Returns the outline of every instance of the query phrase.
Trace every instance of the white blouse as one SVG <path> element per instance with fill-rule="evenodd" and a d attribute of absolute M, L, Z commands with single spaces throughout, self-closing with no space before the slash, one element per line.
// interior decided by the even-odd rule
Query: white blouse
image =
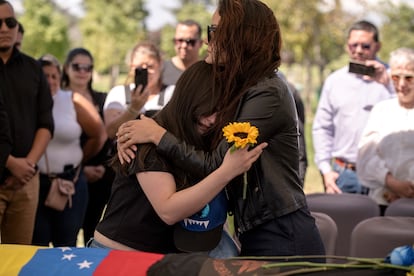
<path fill-rule="evenodd" d="M 360 182 L 370 189 L 369 195 L 379 204 L 384 205 L 389 205 L 383 196 L 386 190 L 385 185 L 385 177 L 389 171 L 396 179 L 404 181 L 414 181 L 414 109 L 406 109 L 400 105 L 397 98 L 393 98 L 379 103 L 372 109 L 368 122 L 363 132 L 361 141 L 360 139 L 357 163 L 357 172 Z"/>

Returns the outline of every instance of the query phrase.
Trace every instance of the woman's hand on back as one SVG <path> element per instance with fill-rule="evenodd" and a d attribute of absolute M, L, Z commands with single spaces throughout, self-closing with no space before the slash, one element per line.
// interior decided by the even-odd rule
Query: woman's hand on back
<path fill-rule="evenodd" d="M 117 142 L 118 156 L 122 165 L 125 162 L 130 162 L 130 160 L 135 158 L 135 154 L 136 148 L 135 144 L 150 143 L 157 145 L 166 131 L 163 127 L 159 126 L 154 120 L 143 115 L 141 115 L 139 120 L 132 120 L 125 123 L 120 126 L 117 133 Z"/>

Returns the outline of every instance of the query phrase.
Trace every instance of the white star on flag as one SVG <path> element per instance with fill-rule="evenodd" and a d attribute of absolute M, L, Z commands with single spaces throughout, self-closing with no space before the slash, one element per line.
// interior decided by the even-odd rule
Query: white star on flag
<path fill-rule="evenodd" d="M 72 253 L 70 254 L 64 254 L 62 258 L 62 260 L 66 260 L 64 259 L 70 260 L 75 257 L 77 256 Z"/>
<path fill-rule="evenodd" d="M 93 262 L 89 262 L 86 260 L 85 260 L 81 263 L 77 263 L 78 266 L 79 264 L 79 269 L 87 268 L 91 268 L 90 267 L 91 264 L 92 266 Z"/>
<path fill-rule="evenodd" d="M 73 250 L 69 247 L 62 247 L 60 248 L 62 251 L 63 252 L 70 250 L 69 251 Z"/>

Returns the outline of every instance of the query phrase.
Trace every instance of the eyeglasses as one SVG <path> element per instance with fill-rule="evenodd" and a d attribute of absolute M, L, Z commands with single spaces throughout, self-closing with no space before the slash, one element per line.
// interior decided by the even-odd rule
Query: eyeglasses
<path fill-rule="evenodd" d="M 71 68 L 75 71 L 79 72 L 83 70 L 85 72 L 92 72 L 93 68 L 93 65 L 88 64 L 84 64 L 72 63 L 71 66 Z"/>
<path fill-rule="evenodd" d="M 0 19 L 0 28 L 2 27 L 3 21 L 9 29 L 12 29 L 16 27 L 18 23 L 18 21 L 13 17 L 7 17 L 9 18 Z"/>
<path fill-rule="evenodd" d="M 371 44 L 367 43 L 355 43 L 351 44 L 348 44 L 348 46 L 349 48 L 354 50 L 355 49 L 359 46 L 362 46 L 360 47 L 364 50 L 370 50 L 371 46 Z"/>
<path fill-rule="evenodd" d="M 180 45 L 185 42 L 188 45 L 192 47 L 194 47 L 195 43 L 200 40 L 196 39 L 178 39 L 174 38 L 173 41 L 175 44 Z"/>
<path fill-rule="evenodd" d="M 210 42 L 212 38 L 212 32 L 213 34 L 216 30 L 217 26 L 215 25 L 209 25 L 208 24 L 207 29 L 208 42 Z"/>
<path fill-rule="evenodd" d="M 395 74 L 391 75 L 392 82 L 393 81 L 397 83 L 399 83 L 401 79 L 404 79 L 408 84 L 412 84 L 414 81 L 414 76 L 412 75 L 400 75 Z"/>

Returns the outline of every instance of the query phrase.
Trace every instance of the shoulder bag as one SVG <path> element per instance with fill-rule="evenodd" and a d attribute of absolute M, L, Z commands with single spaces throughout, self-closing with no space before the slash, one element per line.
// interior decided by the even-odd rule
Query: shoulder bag
<path fill-rule="evenodd" d="M 60 211 L 64 210 L 67 204 L 71 209 L 72 205 L 72 197 L 75 193 L 75 184 L 78 179 L 80 171 L 81 165 L 77 168 L 75 176 L 73 180 L 69 180 L 65 179 L 55 176 L 50 176 L 49 169 L 47 154 L 45 154 L 45 157 L 47 172 L 51 182 L 51 185 L 46 199 L 44 203 L 47 207 Z"/>

